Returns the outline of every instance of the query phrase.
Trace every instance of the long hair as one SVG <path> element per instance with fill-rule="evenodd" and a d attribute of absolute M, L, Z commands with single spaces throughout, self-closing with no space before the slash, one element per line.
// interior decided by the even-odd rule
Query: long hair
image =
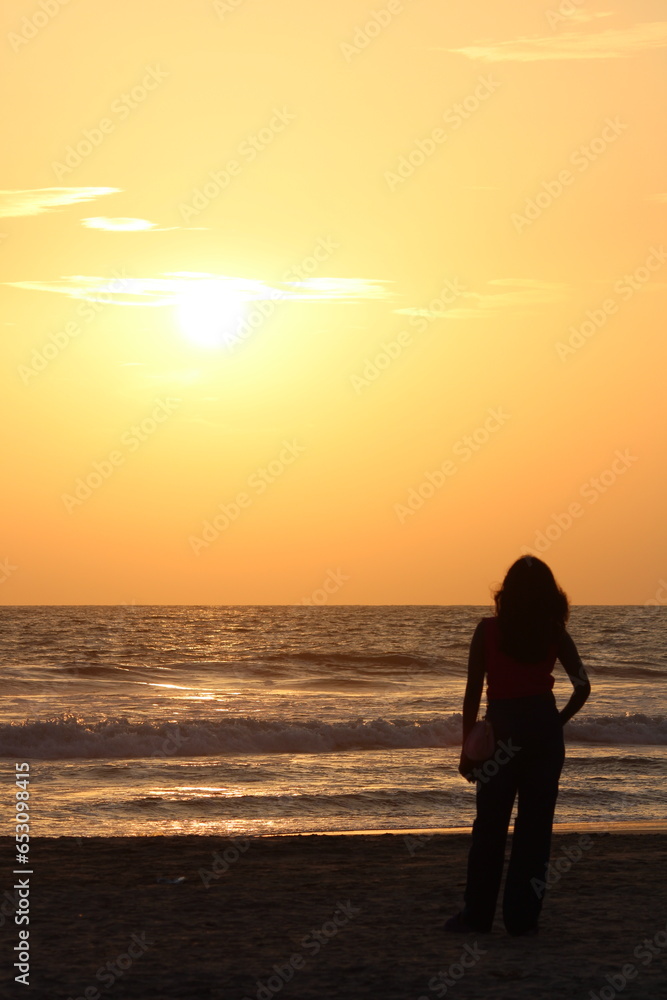
<path fill-rule="evenodd" d="M 545 659 L 552 644 L 556 642 L 563 631 L 569 615 L 569 602 L 567 596 L 557 583 L 550 568 L 540 558 L 525 556 L 514 562 L 507 572 L 500 589 L 494 593 L 494 601 L 499 624 L 500 651 L 524 663 L 535 663 Z"/>

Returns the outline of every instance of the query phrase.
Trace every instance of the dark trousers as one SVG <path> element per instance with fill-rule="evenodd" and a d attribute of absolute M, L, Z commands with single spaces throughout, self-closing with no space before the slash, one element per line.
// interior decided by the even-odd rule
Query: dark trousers
<path fill-rule="evenodd" d="M 503 900 L 503 920 L 508 933 L 515 934 L 537 926 L 542 904 L 551 847 L 552 824 L 558 792 L 558 784 L 564 760 L 564 745 L 562 727 L 553 694 L 489 701 L 486 718 L 492 723 L 496 740 L 496 752 L 489 762 L 479 765 L 476 796 L 477 815 L 472 827 L 472 844 L 469 852 L 464 914 L 472 926 L 483 933 L 491 930 L 501 881 L 508 828 L 515 797 L 518 792 L 518 806 Z"/>

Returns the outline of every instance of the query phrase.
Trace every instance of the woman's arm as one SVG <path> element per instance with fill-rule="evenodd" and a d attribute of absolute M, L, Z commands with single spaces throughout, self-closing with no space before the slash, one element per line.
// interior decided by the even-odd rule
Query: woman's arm
<path fill-rule="evenodd" d="M 470 782 L 474 781 L 473 771 L 475 764 L 466 757 L 463 751 L 463 745 L 476 720 L 482 694 L 485 674 L 485 654 L 484 621 L 479 621 L 471 641 L 468 660 L 468 676 L 463 705 L 463 720 L 462 747 L 459 768 L 459 773 Z"/>
<path fill-rule="evenodd" d="M 479 621 L 471 641 L 468 660 L 468 676 L 463 705 L 463 741 L 464 743 L 476 720 L 482 695 L 485 670 L 484 621 Z"/>
<path fill-rule="evenodd" d="M 563 725 L 578 712 L 590 695 L 591 685 L 575 644 L 568 632 L 565 629 L 558 645 L 557 657 L 570 677 L 574 690 L 568 702 L 559 713 Z"/>

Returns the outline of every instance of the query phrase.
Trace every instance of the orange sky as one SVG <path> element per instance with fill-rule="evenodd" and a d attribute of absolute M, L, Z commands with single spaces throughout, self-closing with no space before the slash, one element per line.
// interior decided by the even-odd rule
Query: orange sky
<path fill-rule="evenodd" d="M 662 2 L 479 2 L 258 0 L 151 0 L 135 5 L 49 0 L 5 0 L 1 16 L 4 151 L 0 203 L 4 442 L 0 598 L 1 604 L 156 603 L 226 604 L 369 603 L 485 604 L 510 563 L 525 550 L 543 555 L 575 604 L 667 602 L 665 528 L 665 296 L 667 288 L 666 76 L 667 28 Z"/>

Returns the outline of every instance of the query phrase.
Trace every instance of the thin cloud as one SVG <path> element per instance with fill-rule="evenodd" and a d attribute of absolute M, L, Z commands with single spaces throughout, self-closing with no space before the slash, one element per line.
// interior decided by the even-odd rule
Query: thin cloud
<path fill-rule="evenodd" d="M 469 58 L 488 62 L 507 61 L 529 62 L 551 60 L 600 59 L 627 58 L 648 51 L 667 48 L 667 22 L 648 22 L 634 25 L 626 29 L 610 29 L 596 33 L 580 33 L 570 32 L 544 37 L 521 38 L 497 43 L 490 42 L 463 48 L 437 50 L 458 53 Z"/>
<path fill-rule="evenodd" d="M 564 283 L 552 282 L 546 282 L 540 279 L 516 278 L 498 278 L 496 279 L 490 279 L 487 283 L 491 285 L 495 285 L 528 289 L 536 294 L 538 293 L 551 296 L 570 287 Z"/>
<path fill-rule="evenodd" d="M 47 213 L 75 204 L 90 201 L 107 194 L 117 193 L 123 189 L 107 187 L 54 187 L 38 189 L 0 190 L 0 217 L 24 217 Z"/>
<path fill-rule="evenodd" d="M 166 227 L 161 227 L 157 224 L 144 219 L 132 217 L 89 217 L 81 220 L 81 224 L 86 228 L 101 230 L 111 232 L 160 232 L 178 230 L 200 230 L 205 227 L 180 227 L 176 226 Z"/>
<path fill-rule="evenodd" d="M 588 12 L 584 10 L 578 10 L 566 15 L 568 21 L 580 23 L 588 23 L 597 19 L 612 16 L 613 12 L 609 11 L 603 12 Z"/>
<path fill-rule="evenodd" d="M 373 279 L 345 278 L 312 278 L 294 282 L 281 282 L 271 286 L 259 280 L 197 272 L 171 272 L 161 277 L 150 278 L 120 277 L 112 279 L 98 276 L 71 275 L 50 281 L 22 281 L 5 283 L 13 287 L 68 295 L 72 298 L 116 304 L 160 307 L 180 303 L 184 296 L 193 296 L 200 292 L 210 297 L 232 295 L 248 301 L 261 300 L 343 300 L 348 301 L 389 298 L 392 294 L 384 286 L 388 283 Z"/>
<path fill-rule="evenodd" d="M 81 224 L 87 228 L 111 231 L 142 231 L 154 229 L 157 224 L 144 219 L 127 217 L 90 217 L 81 220 Z"/>
<path fill-rule="evenodd" d="M 658 193 L 651 196 L 647 200 L 654 201 L 660 203 L 667 203 L 667 193 Z"/>
<path fill-rule="evenodd" d="M 390 293 L 385 289 L 386 282 L 372 279 L 342 278 L 311 278 L 304 281 L 287 283 L 296 289 L 301 288 L 305 290 L 300 293 L 296 292 L 289 296 L 302 299 L 311 298 L 321 298 L 343 300 L 353 300 L 386 299 Z"/>
<path fill-rule="evenodd" d="M 495 312 L 507 309 L 514 309 L 524 312 L 538 306 L 562 301 L 571 287 L 563 283 L 547 282 L 535 279 L 511 278 L 499 278 L 488 281 L 487 285 L 498 286 L 508 290 L 500 292 L 463 292 L 457 301 L 463 300 L 467 305 L 446 306 L 439 312 L 427 308 L 411 307 L 393 310 L 398 313 L 425 317 L 431 319 L 443 318 L 448 319 L 469 319 L 488 318 Z"/>

